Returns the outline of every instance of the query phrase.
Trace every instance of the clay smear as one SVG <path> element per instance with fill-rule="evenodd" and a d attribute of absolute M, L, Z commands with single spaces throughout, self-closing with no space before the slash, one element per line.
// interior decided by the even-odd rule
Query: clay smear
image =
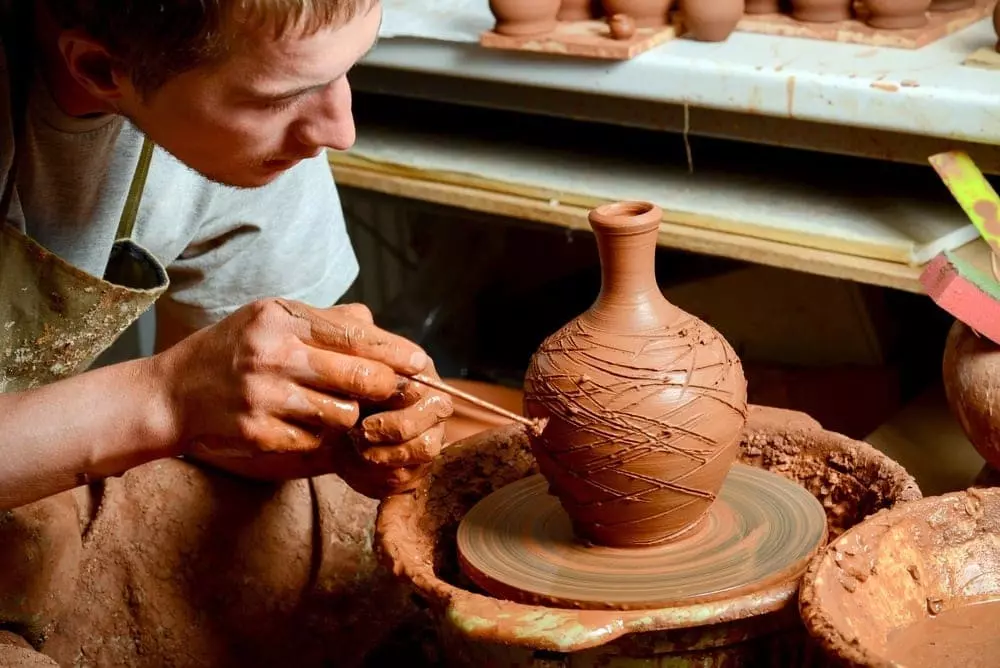
<path fill-rule="evenodd" d="M 950 609 L 890 633 L 888 637 L 887 657 L 907 668 L 941 668 L 945 666 L 954 666 L 964 668 L 992 668 L 1000 662 L 1000 599 Z"/>

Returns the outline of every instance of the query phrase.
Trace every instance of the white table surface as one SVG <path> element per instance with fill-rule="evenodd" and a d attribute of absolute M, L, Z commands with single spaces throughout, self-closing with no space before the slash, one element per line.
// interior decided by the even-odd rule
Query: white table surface
<path fill-rule="evenodd" d="M 364 61 L 366 65 L 485 81 L 511 83 L 625 99 L 635 99 L 891 131 L 988 144 L 1000 144 L 1000 72 L 961 65 L 964 58 L 976 49 L 994 44 L 997 38 L 988 19 L 918 50 L 872 47 L 796 38 L 734 32 L 725 43 L 711 44 L 677 38 L 627 62 L 603 62 L 540 54 L 514 53 L 480 48 L 478 34 L 493 25 L 486 0 L 385 0 L 385 15 L 380 42 Z"/>

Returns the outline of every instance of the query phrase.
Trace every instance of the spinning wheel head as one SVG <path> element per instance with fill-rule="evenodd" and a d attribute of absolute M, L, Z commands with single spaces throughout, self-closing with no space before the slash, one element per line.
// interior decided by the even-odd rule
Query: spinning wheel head
<path fill-rule="evenodd" d="M 827 534 L 826 515 L 820 503 L 807 490 L 777 474 L 743 465 L 734 465 L 717 500 L 694 527 L 676 541 L 652 547 L 618 548 L 587 545 L 576 538 L 571 521 L 556 498 L 547 494 L 547 483 L 541 475 L 529 477 L 500 489 L 476 504 L 460 523 L 457 540 L 460 563 L 466 576 L 489 593 L 500 598 L 528 603 L 590 609 L 651 609 L 730 599 L 799 578 L 813 555 L 825 542 Z"/>

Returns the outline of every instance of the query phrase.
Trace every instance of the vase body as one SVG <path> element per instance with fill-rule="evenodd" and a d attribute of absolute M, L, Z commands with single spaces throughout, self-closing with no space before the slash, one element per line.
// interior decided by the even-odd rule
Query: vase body
<path fill-rule="evenodd" d="M 630 16 L 635 22 L 637 28 L 660 27 L 667 23 L 668 13 L 673 0 L 601 0 L 605 15 L 610 17 L 616 14 L 624 14 Z"/>
<path fill-rule="evenodd" d="M 791 14 L 795 19 L 803 22 L 822 23 L 828 23 L 852 19 L 852 0 L 791 0 L 792 8 Z"/>
<path fill-rule="evenodd" d="M 988 339 L 979 335 L 966 325 L 956 320 L 949 333 L 946 343 L 942 367 L 942 379 L 949 407 L 967 437 L 979 454 L 995 469 L 1000 470 L 1000 411 L 996 410 L 1000 398 L 1000 347 Z"/>
<path fill-rule="evenodd" d="M 494 31 L 500 34 L 512 36 L 527 36 L 545 34 L 553 31 L 557 24 L 557 16 L 560 10 L 561 0 L 490 0 L 489 6 L 496 20 Z"/>
<path fill-rule="evenodd" d="M 928 23 L 927 12 L 930 6 L 930 0 L 864 0 L 870 14 L 865 22 L 871 27 L 890 30 L 922 27 Z"/>
<path fill-rule="evenodd" d="M 744 13 L 745 7 L 745 0 L 682 0 L 682 8 L 685 27 L 692 37 L 701 41 L 718 42 L 725 41 L 735 28 Z"/>
<path fill-rule="evenodd" d="M 594 19 L 594 13 L 592 10 L 592 0 L 562 0 L 557 18 L 561 21 L 582 21 Z"/>
<path fill-rule="evenodd" d="M 669 303 L 661 293 L 655 279 L 655 252 L 661 209 L 642 202 L 622 202 L 597 208 L 589 214 L 601 258 L 602 289 L 593 306 L 545 340 L 532 357 L 525 379 L 525 415 L 550 420 L 541 435 L 532 439 L 532 448 L 542 473 L 572 520 L 577 536 L 599 545 L 630 547 L 658 544 L 680 537 L 701 519 L 713 503 L 737 453 L 739 438 L 746 421 L 746 384 L 737 355 L 719 333 L 705 323 Z"/>

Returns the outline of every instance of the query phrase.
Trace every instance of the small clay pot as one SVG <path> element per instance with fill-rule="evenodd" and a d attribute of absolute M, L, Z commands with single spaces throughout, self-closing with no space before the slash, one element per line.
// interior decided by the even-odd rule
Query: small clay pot
<path fill-rule="evenodd" d="M 747 0 L 745 4 L 745 8 L 744 12 L 749 15 L 773 14 L 780 13 L 780 4 L 779 0 Z"/>
<path fill-rule="evenodd" d="M 667 23 L 669 10 L 673 0 L 602 0 L 602 5 L 606 16 L 613 16 L 617 14 L 624 14 L 632 17 L 637 28 L 654 27 L 661 27 Z"/>
<path fill-rule="evenodd" d="M 993 22 L 994 30 L 998 37 L 1000 37 L 1000 3 L 999 1 L 994 10 L 993 17 Z M 994 48 L 1000 53 L 1000 41 L 999 40 Z"/>
<path fill-rule="evenodd" d="M 830 23 L 852 19 L 852 0 L 792 0 L 792 17 L 801 22 L 814 23 Z"/>
<path fill-rule="evenodd" d="M 977 334 L 966 325 L 957 320 L 948 334 L 942 364 L 942 379 L 949 407 L 965 434 L 976 450 L 993 468 L 1000 469 L 1000 413 L 997 409 L 997 389 L 1000 385 L 1000 347 L 988 339 Z"/>
<path fill-rule="evenodd" d="M 952 12 L 970 8 L 975 6 L 975 0 L 932 0 L 930 11 L 935 12 Z"/>
<path fill-rule="evenodd" d="M 491 11 L 496 19 L 495 32 L 499 34 L 511 36 L 525 36 L 545 34 L 551 32 L 556 28 L 558 15 L 561 5 L 561 0 L 490 0 L 489 5 Z"/>
<path fill-rule="evenodd" d="M 928 23 L 927 13 L 931 0 L 864 0 L 870 13 L 866 21 L 869 26 L 880 29 L 887 29 L 891 30 L 922 27 Z"/>
<path fill-rule="evenodd" d="M 700 41 L 713 42 L 725 41 L 735 28 L 744 13 L 745 4 L 744 0 L 683 0 L 682 8 L 684 25 L 691 36 Z"/>
<path fill-rule="evenodd" d="M 609 35 L 616 40 L 628 40 L 633 38 L 637 29 L 634 20 L 629 16 L 622 14 L 617 14 L 606 19 L 609 30 Z"/>
<path fill-rule="evenodd" d="M 593 19 L 592 6 L 591 0 L 562 0 L 557 17 L 559 21 L 584 21 Z"/>

